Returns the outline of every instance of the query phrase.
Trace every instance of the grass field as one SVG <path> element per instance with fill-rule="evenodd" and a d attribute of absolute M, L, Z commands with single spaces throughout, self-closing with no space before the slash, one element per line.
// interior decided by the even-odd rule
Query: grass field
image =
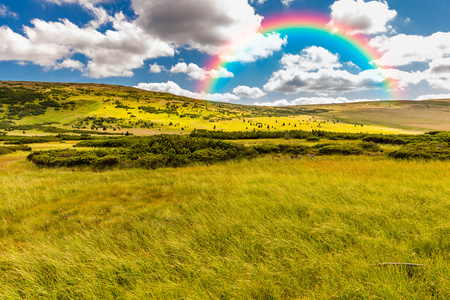
<path fill-rule="evenodd" d="M 209 166 L 198 165 L 180 169 L 87 171 L 67 169 L 40 169 L 25 160 L 25 151 L 0 157 L 0 299 L 353 299 L 448 299 L 450 295 L 450 174 L 450 162 L 397 161 L 384 157 L 321 157 L 294 159 L 287 157 L 265 157 L 248 161 L 230 162 Z M 386 262 L 413 263 L 426 266 L 375 266 Z M 58 148 L 73 145 L 53 144 L 32 145 L 35 149 Z"/>
<path fill-rule="evenodd" d="M 270 108 L 208 102 L 119 86 L 79 84 L 18 82 L 0 82 L 0 146 L 3 150 L 0 160 L 0 299 L 450 299 L 450 181 L 449 140 L 445 133 L 432 132 L 413 142 L 414 137 L 376 136 L 389 142 L 377 144 L 352 140 L 326 135 L 296 139 L 284 132 L 284 139 L 235 140 L 231 142 L 262 149 L 257 158 L 236 160 L 206 165 L 199 164 L 195 157 L 231 157 L 232 151 L 193 152 L 178 154 L 195 162 L 184 168 L 129 169 L 131 161 L 112 151 L 103 150 L 98 153 L 109 153 L 105 165 L 62 168 L 40 168 L 26 160 L 28 147 L 6 145 L 15 139 L 28 140 L 33 151 L 73 148 L 78 142 L 63 139 L 93 138 L 100 133 L 146 135 L 164 133 L 189 134 L 194 129 L 233 131 L 281 131 L 294 130 L 360 133 L 421 133 L 438 130 L 450 130 L 450 100 L 418 101 L 396 101 Z M 337 147 L 321 146 L 312 152 L 292 152 L 324 143 L 342 144 L 341 151 L 361 147 L 360 156 L 327 156 Z M 403 147 L 398 141 L 411 144 L 398 155 L 435 154 L 428 160 L 394 160 L 388 154 Z M 125 153 L 131 157 L 137 152 L 151 160 L 150 142 L 137 139 Z M 168 158 L 176 152 L 167 148 L 171 139 L 158 137 L 158 149 Z M 54 155 L 70 162 L 74 151 L 53 151 Z M 36 135 L 54 135 L 63 134 L 40 144 L 45 138 L 27 138 Z M 290 152 L 270 152 L 274 143 Z M 127 164 L 108 165 L 114 157 Z M 218 141 L 211 140 L 204 145 L 218 145 Z M 226 138 L 235 138 L 239 133 L 233 133 Z M 88 132 L 91 136 L 77 136 Z"/>

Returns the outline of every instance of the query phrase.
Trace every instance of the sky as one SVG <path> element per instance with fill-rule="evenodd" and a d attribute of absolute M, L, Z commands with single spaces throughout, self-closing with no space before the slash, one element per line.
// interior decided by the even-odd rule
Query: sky
<path fill-rule="evenodd" d="M 268 105 L 273 106 L 389 100 L 424 100 L 450 97 L 450 0 L 372 0 L 79 0 L 0 0 L 0 80 L 119 84 L 154 91 L 167 92 L 193 98 L 242 104 Z M 295 19 L 292 25 L 278 28 L 269 24 L 286 21 L 289 17 Z M 307 20 L 320 20 L 320 27 L 310 26 Z M 303 28 L 293 24 L 304 22 Z"/>

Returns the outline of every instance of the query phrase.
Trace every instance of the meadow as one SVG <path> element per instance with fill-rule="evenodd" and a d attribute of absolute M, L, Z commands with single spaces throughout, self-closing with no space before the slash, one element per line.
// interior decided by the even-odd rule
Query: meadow
<path fill-rule="evenodd" d="M 0 221 L 0 287 L 0 299 L 328 299 L 447 299 L 450 295 L 450 225 L 448 218 L 450 211 L 450 161 L 398 161 L 385 156 L 327 156 L 315 157 L 267 156 L 249 160 L 231 161 L 208 166 L 202 164 L 183 168 L 143 169 L 117 169 L 98 171 L 68 168 L 40 168 L 25 160 L 26 151 L 0 156 Z M 69 143 L 33 144 L 36 149 L 55 149 L 73 146 Z M 377 265 L 386 262 L 411 263 L 419 266 L 391 265 Z"/>
<path fill-rule="evenodd" d="M 450 147 L 450 100 L 415 102 L 399 101 L 294 107 L 267 108 L 201 101 L 165 94 L 140 91 L 132 88 L 102 85 L 14 82 L 0 82 L 0 299 L 450 299 Z M 161 133 L 173 135 L 150 136 Z"/>

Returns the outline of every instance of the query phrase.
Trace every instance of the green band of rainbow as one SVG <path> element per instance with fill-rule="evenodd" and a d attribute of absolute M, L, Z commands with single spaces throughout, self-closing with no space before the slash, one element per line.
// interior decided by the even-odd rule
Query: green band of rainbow
<path fill-rule="evenodd" d="M 307 14 L 295 12 L 296 13 L 281 14 L 273 15 L 265 18 L 262 23 L 259 32 L 263 34 L 288 30 L 297 30 L 307 29 L 321 34 L 325 33 L 338 39 L 343 47 L 351 47 L 359 52 L 375 70 L 383 69 L 374 62 L 380 58 L 380 54 L 368 44 L 368 40 L 365 36 L 359 35 L 350 35 L 345 33 L 355 31 L 350 28 L 337 24 L 333 24 L 333 28 L 329 25 L 330 21 L 328 17 L 312 13 Z M 236 42 L 229 46 L 225 47 L 225 51 L 218 55 L 213 57 L 206 65 L 206 70 L 216 70 L 220 68 L 225 68 L 229 62 L 225 58 L 244 50 L 255 41 L 255 33 L 243 36 L 240 41 Z M 197 91 L 211 94 L 215 91 L 218 80 L 216 77 L 199 82 Z M 399 99 L 397 84 L 389 78 L 385 78 L 384 86 L 386 91 L 391 99 Z"/>

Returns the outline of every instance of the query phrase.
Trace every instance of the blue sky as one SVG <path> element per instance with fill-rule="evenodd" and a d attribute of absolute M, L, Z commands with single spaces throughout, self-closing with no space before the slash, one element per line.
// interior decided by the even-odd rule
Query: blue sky
<path fill-rule="evenodd" d="M 273 105 L 288 105 L 388 99 L 395 96 L 386 90 L 385 80 L 397 81 L 398 89 L 395 98 L 418 100 L 436 98 L 450 98 L 450 2 L 446 0 L 391 0 L 387 1 L 347 0 L 116 0 L 0 0 L 0 80 L 15 80 L 104 83 L 134 86 L 155 91 L 169 92 L 190 97 L 244 104 Z M 372 68 L 355 53 L 332 44 L 329 38 L 293 31 L 259 34 L 262 20 L 283 12 L 313 12 L 329 18 L 330 30 L 342 30 L 341 25 L 352 30 L 345 35 L 363 35 L 371 47 L 381 55 Z M 234 57 L 222 58 L 230 61 L 224 68 L 208 69 L 207 62 L 214 56 L 223 54 L 236 40 L 242 40 L 243 35 L 254 41 Z M 218 80 L 217 88 L 212 91 L 198 91 L 199 81 L 208 81 L 212 78 Z"/>

